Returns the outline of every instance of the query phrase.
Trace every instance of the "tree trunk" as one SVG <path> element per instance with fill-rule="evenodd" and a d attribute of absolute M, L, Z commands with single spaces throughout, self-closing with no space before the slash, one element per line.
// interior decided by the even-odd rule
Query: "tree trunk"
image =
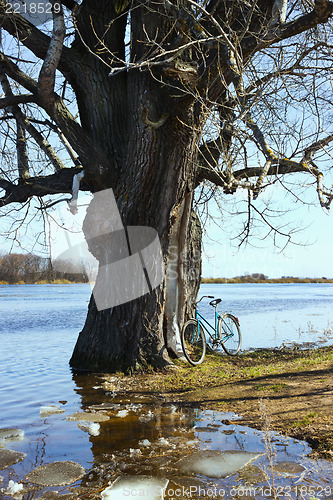
<path fill-rule="evenodd" d="M 194 123 L 194 111 L 184 107 L 180 126 L 180 113 L 168 119 L 164 125 L 158 128 L 150 127 L 143 123 L 139 103 L 132 108 L 131 130 L 127 147 L 124 174 L 119 176 L 114 191 L 124 224 L 130 226 L 150 226 L 158 231 L 164 258 L 165 278 L 159 287 L 143 297 L 107 310 L 98 311 L 93 296 L 90 302 L 86 323 L 78 339 L 70 364 L 76 370 L 103 371 L 132 371 L 150 366 L 161 367 L 170 363 L 170 357 L 179 356 L 181 352 L 179 332 L 186 313 L 188 301 L 194 300 L 199 287 L 201 272 L 201 257 L 200 253 L 201 237 L 200 224 L 192 210 L 193 194 L 193 171 L 197 153 L 197 139 Z M 151 110 L 158 106 L 151 100 L 149 104 Z M 155 110 L 155 116 L 160 112 Z"/>
<path fill-rule="evenodd" d="M 135 370 L 149 366 L 160 367 L 170 363 L 170 357 L 181 355 L 179 330 L 188 311 L 187 302 L 195 299 L 200 281 L 201 269 L 200 247 L 201 243 L 200 226 L 192 210 L 195 167 L 202 120 L 201 111 L 196 109 L 191 99 L 175 100 L 175 89 L 162 84 L 158 76 L 146 71 L 133 70 L 110 78 L 106 67 L 90 54 L 78 67 L 76 90 L 83 126 L 92 133 L 110 158 L 110 170 L 103 180 L 104 189 L 112 187 L 124 226 L 149 226 L 157 230 L 163 254 L 165 277 L 161 285 L 150 293 L 130 302 L 98 312 L 93 296 L 90 302 L 86 323 L 78 339 L 70 364 L 76 370 L 102 371 Z M 131 13 L 132 37 L 132 50 L 138 60 L 145 49 L 139 41 L 144 39 L 150 26 L 156 26 L 156 15 L 139 8 Z M 148 35 L 153 39 L 163 34 L 168 27 L 163 25 L 165 17 L 161 16 L 161 27 Z M 112 44 L 112 26 L 108 35 Z M 149 21 L 148 16 L 154 16 L 153 22 Z M 86 41 L 92 33 L 85 34 Z M 96 43 L 93 35 L 91 44 Z"/>
<path fill-rule="evenodd" d="M 190 304 L 196 297 L 200 283 L 201 271 L 201 228 L 196 215 L 186 205 L 185 200 L 173 213 L 169 221 L 174 220 L 170 228 L 168 241 L 164 243 L 164 259 L 166 272 L 165 278 L 160 286 L 148 294 L 130 302 L 107 310 L 98 311 L 93 295 L 90 301 L 86 323 L 78 339 L 70 363 L 74 370 L 83 370 L 99 372 L 133 371 L 150 367 L 163 367 L 170 363 L 170 358 L 181 355 L 180 332 L 184 319 L 190 312 Z"/>
<path fill-rule="evenodd" d="M 91 298 L 85 325 L 78 339 L 70 363 L 74 370 L 82 370 L 100 372 L 133 371 L 150 367 L 156 368 L 165 366 L 170 363 L 170 358 L 182 355 L 180 340 L 180 329 L 185 319 L 192 311 L 191 304 L 198 292 L 201 274 L 201 227 L 195 212 L 189 214 L 182 212 L 180 224 L 175 221 L 172 229 L 168 252 L 165 261 L 167 270 L 166 276 L 161 285 L 149 294 L 125 304 L 98 312 L 93 295 Z"/>

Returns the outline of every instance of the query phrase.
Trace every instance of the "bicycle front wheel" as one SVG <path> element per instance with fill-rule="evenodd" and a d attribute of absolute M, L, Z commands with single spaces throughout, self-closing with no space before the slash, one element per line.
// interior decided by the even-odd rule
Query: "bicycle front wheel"
<path fill-rule="evenodd" d="M 195 366 L 201 364 L 204 359 L 206 351 L 206 342 L 205 335 L 203 329 L 198 321 L 194 319 L 190 319 L 190 320 L 186 322 L 182 329 L 181 338 L 182 346 L 185 357 L 189 363 Z"/>
<path fill-rule="evenodd" d="M 219 318 L 218 327 L 218 331 L 220 339 L 220 342 L 226 354 L 233 356 L 233 355 L 237 355 L 240 350 L 241 346 L 241 333 L 239 323 L 237 318 L 230 314 L 225 314 L 224 316 Z"/>

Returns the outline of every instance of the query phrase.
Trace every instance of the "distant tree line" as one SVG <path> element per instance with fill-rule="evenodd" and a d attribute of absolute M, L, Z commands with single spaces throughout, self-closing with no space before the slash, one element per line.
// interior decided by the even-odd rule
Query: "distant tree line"
<path fill-rule="evenodd" d="M 332 283 L 333 279 L 325 278 L 327 277 L 313 278 L 302 278 L 290 276 L 283 276 L 280 278 L 269 278 L 265 275 L 261 273 L 255 273 L 251 274 L 238 276 L 231 278 L 225 278 L 221 277 L 217 278 L 202 278 L 202 283 Z"/>
<path fill-rule="evenodd" d="M 86 272 L 80 264 L 68 263 L 62 262 L 64 271 L 61 271 L 61 266 L 57 265 L 57 270 L 55 270 L 50 257 L 44 257 L 32 254 L 27 254 L 11 253 L 0 256 L 0 282 L 12 284 L 17 283 L 25 283 L 29 284 L 42 282 L 50 283 L 59 281 L 72 283 L 77 282 L 88 283 L 88 278 Z"/>

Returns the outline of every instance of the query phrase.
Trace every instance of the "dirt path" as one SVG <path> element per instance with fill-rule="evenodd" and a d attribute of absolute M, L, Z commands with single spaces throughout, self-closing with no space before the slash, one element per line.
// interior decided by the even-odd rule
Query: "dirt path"
<path fill-rule="evenodd" d="M 242 417 L 242 423 L 262 430 L 269 424 L 270 429 L 308 442 L 317 456 L 333 459 L 333 346 L 320 349 L 303 351 L 261 351 L 241 355 L 235 358 L 215 356 L 208 356 L 203 365 L 193 368 L 180 363 L 168 373 L 155 373 L 123 377 L 119 379 L 118 387 L 125 392 L 153 393 L 163 395 L 166 401 L 186 405 L 223 411 L 233 411 Z M 262 399 L 264 403 L 265 411 L 263 410 Z"/>

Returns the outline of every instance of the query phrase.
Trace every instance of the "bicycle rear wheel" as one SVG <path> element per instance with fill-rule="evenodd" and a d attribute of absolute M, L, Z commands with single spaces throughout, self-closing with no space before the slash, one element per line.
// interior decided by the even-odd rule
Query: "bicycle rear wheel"
<path fill-rule="evenodd" d="M 237 318 L 230 314 L 225 314 L 224 316 L 219 318 L 218 325 L 218 331 L 220 339 L 220 342 L 226 354 L 233 356 L 233 355 L 237 355 L 240 350 L 241 346 L 241 333 L 239 323 Z"/>
<path fill-rule="evenodd" d="M 194 319 L 190 319 L 190 320 L 186 322 L 182 329 L 181 338 L 182 346 L 185 357 L 189 363 L 195 366 L 201 364 L 204 359 L 206 351 L 206 342 L 205 335 L 203 329 L 198 321 Z"/>

